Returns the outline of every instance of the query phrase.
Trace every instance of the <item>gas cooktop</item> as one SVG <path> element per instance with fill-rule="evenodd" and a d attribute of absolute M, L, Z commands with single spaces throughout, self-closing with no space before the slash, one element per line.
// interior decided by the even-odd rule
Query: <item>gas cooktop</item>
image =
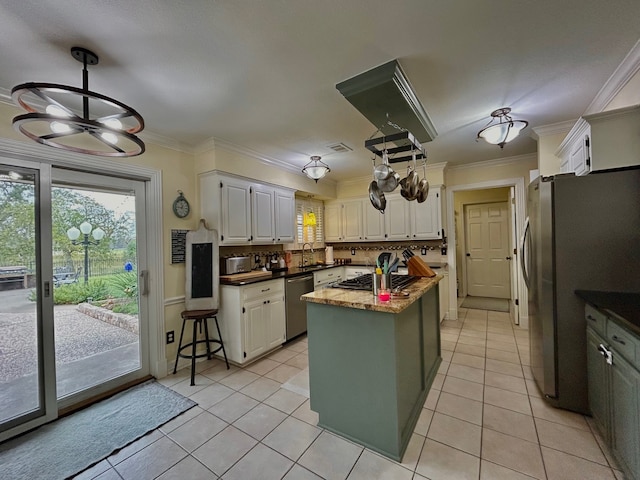
<path fill-rule="evenodd" d="M 372 274 L 366 274 L 355 278 L 336 283 L 332 285 L 334 288 L 338 288 L 358 290 L 372 290 L 373 285 L 372 282 Z M 391 275 L 392 289 L 401 289 L 409 285 L 419 279 L 421 277 L 406 275 Z"/>

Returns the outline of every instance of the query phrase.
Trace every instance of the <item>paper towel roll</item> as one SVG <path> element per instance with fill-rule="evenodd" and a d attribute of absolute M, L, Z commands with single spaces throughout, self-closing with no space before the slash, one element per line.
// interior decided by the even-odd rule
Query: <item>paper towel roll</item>
<path fill-rule="evenodd" d="M 325 249 L 325 263 L 328 264 L 333 264 L 334 262 L 333 251 L 333 247 L 328 245 Z"/>

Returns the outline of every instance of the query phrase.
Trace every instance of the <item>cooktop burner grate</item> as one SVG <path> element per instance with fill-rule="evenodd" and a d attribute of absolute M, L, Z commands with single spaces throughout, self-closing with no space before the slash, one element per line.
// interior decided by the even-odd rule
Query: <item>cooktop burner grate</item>
<path fill-rule="evenodd" d="M 372 282 L 373 274 L 366 274 L 358 277 L 340 282 L 332 285 L 334 288 L 338 288 L 358 290 L 372 290 L 373 285 Z M 392 289 L 401 289 L 409 285 L 419 279 L 421 277 L 406 275 L 391 275 Z"/>

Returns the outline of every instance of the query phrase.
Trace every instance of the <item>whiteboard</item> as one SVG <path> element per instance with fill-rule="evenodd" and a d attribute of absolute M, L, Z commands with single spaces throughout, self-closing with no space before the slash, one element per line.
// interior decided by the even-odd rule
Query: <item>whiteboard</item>
<path fill-rule="evenodd" d="M 219 259 L 218 236 L 217 231 L 207 228 L 205 221 L 201 218 L 198 230 L 188 232 L 186 236 L 186 272 L 185 295 L 185 305 L 187 310 L 195 310 L 218 309 L 219 301 Z"/>

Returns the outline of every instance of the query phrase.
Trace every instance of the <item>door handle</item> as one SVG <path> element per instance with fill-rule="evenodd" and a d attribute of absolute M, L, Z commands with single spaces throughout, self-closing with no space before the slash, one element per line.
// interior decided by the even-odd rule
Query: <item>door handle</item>
<path fill-rule="evenodd" d="M 140 276 L 141 284 L 141 289 L 140 294 L 144 296 L 148 295 L 149 291 L 149 274 L 148 270 L 141 270 L 139 276 Z"/>
<path fill-rule="evenodd" d="M 466 256 L 469 257 L 471 256 L 470 253 L 466 253 Z"/>
<path fill-rule="evenodd" d="M 507 260 L 512 260 L 512 257 L 511 256 L 507 256 L 506 259 Z"/>
<path fill-rule="evenodd" d="M 530 225 L 529 217 L 527 217 L 525 221 L 525 225 L 521 243 L 521 258 L 520 256 L 521 264 L 521 269 L 524 281 L 526 286 L 530 288 L 530 281 L 528 273 L 526 267 L 526 258 L 529 252 L 525 250 L 527 239 L 530 233 L 529 229 Z"/>

